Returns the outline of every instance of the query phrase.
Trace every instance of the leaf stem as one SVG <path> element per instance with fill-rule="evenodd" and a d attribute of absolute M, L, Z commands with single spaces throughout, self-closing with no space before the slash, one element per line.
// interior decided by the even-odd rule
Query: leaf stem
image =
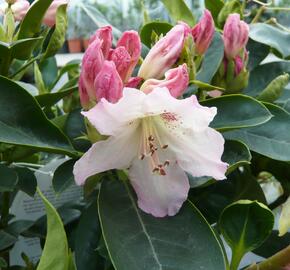
<path fill-rule="evenodd" d="M 239 265 L 243 256 L 243 255 L 239 250 L 237 251 L 233 251 L 232 257 L 230 265 L 230 270 L 238 270 Z"/>
<path fill-rule="evenodd" d="M 4 192 L 2 195 L 2 205 L 1 214 L 0 227 L 3 228 L 7 227 L 8 223 L 9 210 L 10 202 L 10 193 L 8 192 Z"/>

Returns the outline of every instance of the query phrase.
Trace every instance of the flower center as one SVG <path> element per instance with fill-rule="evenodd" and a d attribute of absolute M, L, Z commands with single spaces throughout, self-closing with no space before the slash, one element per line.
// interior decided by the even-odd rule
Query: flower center
<path fill-rule="evenodd" d="M 160 161 L 158 154 L 159 152 L 168 148 L 168 145 L 163 143 L 157 129 L 152 116 L 143 118 L 141 124 L 142 132 L 141 130 L 140 146 L 138 155 L 140 160 L 144 160 L 147 156 L 150 160 L 150 165 L 152 172 L 161 175 L 166 175 L 166 170 L 165 172 L 166 167 L 170 164 L 170 160 Z"/>

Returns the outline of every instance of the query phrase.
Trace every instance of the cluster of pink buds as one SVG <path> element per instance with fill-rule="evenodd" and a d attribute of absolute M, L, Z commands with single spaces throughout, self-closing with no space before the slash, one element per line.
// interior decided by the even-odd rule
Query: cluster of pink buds
<path fill-rule="evenodd" d="M 215 79 L 214 85 L 219 85 L 223 87 L 227 90 L 227 93 L 235 93 L 240 91 L 247 86 L 248 82 L 248 78 L 249 74 L 246 68 L 248 59 L 248 53 L 246 47 L 248 41 L 249 35 L 249 28 L 248 24 L 241 20 L 239 14 L 232 14 L 228 16 L 228 17 L 224 26 L 223 33 L 223 37 L 225 50 L 225 54 L 223 62 Z"/>
<path fill-rule="evenodd" d="M 134 31 L 125 31 L 117 43 L 116 48 L 112 49 L 112 42 L 113 38 L 112 33 L 112 28 L 109 26 L 98 29 L 94 36 L 91 38 L 89 46 L 85 53 L 82 63 L 82 67 L 79 84 L 81 103 L 83 108 L 88 109 L 99 100 L 102 98 L 106 98 L 110 103 L 116 103 L 122 96 L 124 86 L 130 85 L 131 87 L 139 84 L 142 79 L 136 78 L 131 78 L 132 73 L 138 62 L 141 52 L 141 42 L 138 33 Z"/>

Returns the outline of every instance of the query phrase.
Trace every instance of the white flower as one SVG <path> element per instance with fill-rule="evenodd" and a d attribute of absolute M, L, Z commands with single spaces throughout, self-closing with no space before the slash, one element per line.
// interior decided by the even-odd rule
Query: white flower
<path fill-rule="evenodd" d="M 227 165 L 220 160 L 224 149 L 224 140 L 221 134 L 208 126 L 216 114 L 216 108 L 208 108 L 200 105 L 195 96 L 180 100 L 171 96 L 167 88 L 156 88 L 147 95 L 139 90 L 131 88 L 125 88 L 121 99 L 117 103 L 113 104 L 103 99 L 91 110 L 83 113 L 101 134 L 111 136 L 106 140 L 95 143 L 75 165 L 74 170 L 75 180 L 79 185 L 83 184 L 88 177 L 101 172 L 112 169 L 129 169 L 129 176 L 131 183 L 137 194 L 139 207 L 144 211 L 158 217 L 171 216 L 176 214 L 186 199 L 190 187 L 185 171 L 196 177 L 203 176 L 210 176 L 216 179 L 224 179 Z"/>

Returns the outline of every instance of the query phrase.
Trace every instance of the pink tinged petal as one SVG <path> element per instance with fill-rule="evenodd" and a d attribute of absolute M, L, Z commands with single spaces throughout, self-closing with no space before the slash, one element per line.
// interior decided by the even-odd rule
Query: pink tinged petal
<path fill-rule="evenodd" d="M 240 20 L 240 15 L 238 14 L 231 14 L 227 19 L 225 24 L 224 27 L 223 37 L 225 48 L 225 52 L 226 56 L 228 59 L 232 59 L 236 57 L 240 52 L 243 48 L 244 49 L 248 41 L 249 32 L 249 28 L 248 24 L 243 21 Z"/>
<path fill-rule="evenodd" d="M 68 4 L 69 1 L 67 0 L 54 0 L 51 4 L 46 13 L 43 20 L 43 23 L 50 27 L 54 26 L 56 22 L 56 16 L 57 10 L 60 5 Z"/>
<path fill-rule="evenodd" d="M 147 94 L 151 92 L 154 88 L 159 87 L 165 87 L 169 90 L 171 95 L 174 97 L 178 97 L 182 95 L 187 88 L 189 81 L 189 77 L 186 64 L 183 64 L 176 68 L 168 70 L 165 74 L 165 79 L 163 80 L 150 79 L 145 81 L 141 87 L 141 90 L 145 92 Z"/>
<path fill-rule="evenodd" d="M 93 126 L 103 135 L 113 135 L 117 136 L 123 129 L 127 129 L 132 125 L 139 121 L 138 118 L 143 117 L 142 108 L 143 110 L 143 105 L 146 95 L 141 91 L 136 89 L 130 88 L 124 88 L 123 92 L 123 96 L 117 103 L 113 104 L 109 102 L 104 98 L 100 100 L 96 106 L 87 112 L 83 112 L 83 115 L 86 116 Z"/>
<path fill-rule="evenodd" d="M 111 50 L 113 37 L 112 32 L 112 27 L 110 26 L 106 26 L 98 29 L 94 35 L 90 38 L 89 43 L 90 44 L 94 42 L 97 39 L 101 40 L 102 42 L 101 48 L 105 59 L 108 59 L 110 48 Z"/>
<path fill-rule="evenodd" d="M 89 96 L 91 100 L 96 100 L 96 95 L 94 87 L 94 83 L 95 79 L 101 68 L 103 64 L 104 60 L 103 54 L 101 49 L 102 43 L 99 39 L 97 39 L 92 43 L 90 44 L 88 48 L 85 52 L 82 62 L 82 68 L 83 78 L 83 82 L 87 90 Z"/>
<path fill-rule="evenodd" d="M 199 132 L 206 129 L 216 114 L 216 108 L 210 108 L 202 106 L 198 103 L 197 99 L 194 95 L 188 98 L 184 99 L 177 99 L 171 96 L 170 92 L 165 88 L 155 88 L 152 92 L 148 94 L 143 107 L 144 115 L 161 115 L 162 119 L 166 125 L 173 125 L 174 129 L 179 126 L 185 129 L 192 129 Z"/>
<path fill-rule="evenodd" d="M 25 16 L 30 6 L 30 3 L 28 1 L 24 0 L 22 0 L 15 2 L 12 6 L 12 11 L 14 15 L 16 21 L 21 21 Z"/>
<path fill-rule="evenodd" d="M 109 60 L 113 61 L 115 64 L 118 72 L 122 80 L 125 82 L 130 66 L 131 58 L 125 47 L 117 47 L 116 49 L 110 52 L 110 55 Z"/>
<path fill-rule="evenodd" d="M 180 56 L 184 43 L 185 36 L 186 30 L 184 25 L 176 25 L 162 38 L 153 46 L 147 55 L 142 64 L 139 71 L 138 76 L 146 80 L 152 78 L 159 79 L 163 77 L 165 72 L 170 69 Z"/>
<path fill-rule="evenodd" d="M 192 29 L 192 33 L 195 43 L 196 52 L 200 55 L 203 55 L 207 50 L 211 43 L 214 36 L 215 28 L 214 22 L 211 14 L 209 10 L 205 10 L 203 16 L 197 25 Z"/>
<path fill-rule="evenodd" d="M 244 64 L 242 58 L 240 56 L 236 56 L 234 60 L 235 62 L 235 76 L 238 76 L 244 67 Z"/>
<path fill-rule="evenodd" d="M 125 133 L 121 134 L 117 137 L 111 137 L 104 141 L 100 141 L 96 143 L 75 163 L 73 172 L 75 177 L 75 180 L 78 185 L 83 185 L 88 177 L 92 176 L 98 173 L 106 171 L 112 169 L 125 169 L 129 167 L 132 161 L 136 156 L 138 150 L 139 136 L 134 136 L 137 128 L 133 127 L 135 128 L 127 129 Z"/>
<path fill-rule="evenodd" d="M 105 60 L 101 69 L 95 79 L 94 85 L 96 93 L 97 100 L 104 98 L 108 101 L 112 103 L 116 103 L 122 96 L 123 84 L 121 79 L 116 69 L 114 62 Z"/>
<path fill-rule="evenodd" d="M 190 27 L 187 23 L 186 23 L 182 21 L 178 21 L 178 24 L 184 26 L 184 35 L 186 38 L 189 34 L 190 36 L 192 31 Z"/>
<path fill-rule="evenodd" d="M 90 103 L 90 99 L 88 95 L 87 90 L 84 83 L 82 74 L 80 75 L 79 84 L 79 89 L 80 101 L 83 108 L 87 110 L 89 107 Z"/>
<path fill-rule="evenodd" d="M 214 91 L 209 91 L 208 94 L 209 96 L 214 98 L 219 97 L 222 95 L 222 92 L 218 90 L 212 90 Z"/>
<path fill-rule="evenodd" d="M 137 32 L 135 31 L 126 31 L 126 33 L 125 31 L 119 40 L 118 40 L 116 48 L 117 47 L 124 47 L 127 51 L 130 56 L 130 64 L 126 75 L 124 79 L 124 82 L 128 82 L 127 81 L 132 74 L 132 73 L 134 69 L 137 64 L 141 54 L 141 41 L 139 36 Z"/>
<path fill-rule="evenodd" d="M 131 77 L 125 85 L 125 87 L 134 88 L 138 88 L 138 87 L 143 80 L 141 77 Z"/>
<path fill-rule="evenodd" d="M 143 211 L 156 217 L 174 216 L 179 210 L 184 202 L 187 198 L 189 187 L 188 179 L 184 171 L 180 168 L 175 161 L 166 168 L 166 175 L 160 175 L 152 172 L 150 165 L 149 158 L 143 159 L 145 160 L 135 159 L 129 171 L 129 178 L 138 198 L 138 205 Z"/>

